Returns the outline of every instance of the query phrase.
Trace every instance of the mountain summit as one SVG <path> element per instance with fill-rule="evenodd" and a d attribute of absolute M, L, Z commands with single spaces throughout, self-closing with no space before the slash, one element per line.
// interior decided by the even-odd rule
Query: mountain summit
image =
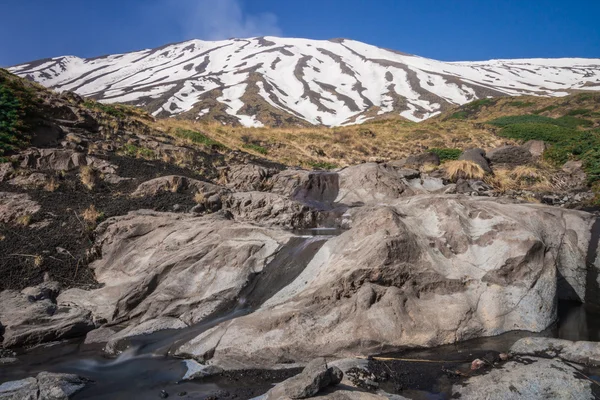
<path fill-rule="evenodd" d="M 303 125 L 312 124 L 333 126 L 358 123 L 384 116 L 398 115 L 414 121 L 420 121 L 436 115 L 453 106 L 463 104 L 479 98 L 513 95 L 563 96 L 574 90 L 600 90 L 600 59 L 583 59 L 579 58 L 499 60 L 476 62 L 443 62 L 384 49 L 356 41 L 343 39 L 324 41 L 270 37 L 208 41 L 194 40 L 136 52 L 85 59 L 69 56 L 39 60 L 8 68 L 11 72 L 59 91 L 67 90 L 108 103 L 119 102 L 145 107 L 156 117 L 176 116 L 194 120 L 216 120 L 228 124 L 252 126 L 295 124 Z"/>

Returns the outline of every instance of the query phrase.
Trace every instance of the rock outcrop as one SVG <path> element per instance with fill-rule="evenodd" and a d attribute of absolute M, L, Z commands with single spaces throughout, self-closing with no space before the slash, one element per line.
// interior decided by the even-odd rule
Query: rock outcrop
<path fill-rule="evenodd" d="M 282 230 L 262 228 L 229 220 L 219 215 L 200 217 L 188 215 L 140 211 L 124 216 L 108 220 L 99 227 L 98 242 L 102 249 L 102 258 L 91 265 L 97 279 L 104 287 L 90 291 L 72 289 L 61 293 L 58 298 L 59 304 L 76 304 L 89 310 L 98 318 L 111 323 L 128 322 L 127 334 L 136 335 L 162 329 L 176 329 L 200 322 L 207 318 L 236 304 L 239 294 L 253 276 L 260 273 L 278 249 L 288 241 L 292 235 Z M 119 339 L 129 335 L 119 333 Z"/>
<path fill-rule="evenodd" d="M 433 346 L 515 330 L 542 331 L 556 320 L 556 298 L 576 294 L 585 302 L 587 273 L 586 260 L 593 218 L 589 214 L 536 205 L 506 204 L 483 198 L 424 195 L 398 201 L 392 205 L 350 210 L 352 229 L 327 242 L 307 267 L 295 280 L 272 297 L 255 312 L 203 333 L 180 348 L 178 353 L 227 367 L 264 366 L 291 360 L 301 361 L 320 356 L 370 354 L 404 346 Z M 559 285 L 558 274 L 564 278 Z"/>
<path fill-rule="evenodd" d="M 492 173 L 492 170 L 489 164 L 489 160 L 486 157 L 486 153 L 483 149 L 477 148 L 469 149 L 464 151 L 459 158 L 459 160 L 471 161 L 472 162 L 479 165 L 486 173 Z"/>
<path fill-rule="evenodd" d="M 58 291 L 53 283 L 45 283 L 35 288 L 29 288 L 21 292 L 7 290 L 0 293 L 0 324 L 3 328 L 3 332 L 0 336 L 3 340 L 2 345 L 7 348 L 12 347 L 37 344 L 50 341 L 66 339 L 83 336 L 95 327 L 90 311 L 81 308 L 77 306 L 67 307 L 56 303 L 55 299 Z"/>
<path fill-rule="evenodd" d="M 346 168 L 339 172 L 339 192 L 335 202 L 350 206 L 352 205 L 357 206 L 367 204 L 375 204 L 392 201 L 401 197 L 411 196 L 418 192 L 410 186 L 407 180 L 419 177 L 419 172 L 414 170 L 397 167 L 390 164 L 368 163 Z"/>
<path fill-rule="evenodd" d="M 554 359 L 530 358 L 526 357 L 520 360 L 512 361 L 504 364 L 502 368 L 495 368 L 486 374 L 470 378 L 465 382 L 453 387 L 453 397 L 468 400 L 482 399 L 493 400 L 513 400 L 528 399 L 535 400 L 558 399 L 595 399 L 591 381 L 584 378 L 578 369 L 573 366 Z"/>
<path fill-rule="evenodd" d="M 513 353 L 520 355 L 541 356 L 555 358 L 586 365 L 600 365 L 600 343 L 596 342 L 582 341 L 573 342 L 573 341 L 559 339 L 538 337 L 522 338 L 514 344 L 510 350 Z"/>

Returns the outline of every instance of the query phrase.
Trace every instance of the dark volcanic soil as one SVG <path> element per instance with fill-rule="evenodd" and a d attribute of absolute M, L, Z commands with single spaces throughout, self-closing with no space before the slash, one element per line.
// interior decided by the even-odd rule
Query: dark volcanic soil
<path fill-rule="evenodd" d="M 192 197 L 188 194 L 165 192 L 146 198 L 133 198 L 129 196 L 140 183 L 160 176 L 173 175 L 180 175 L 202 180 L 194 171 L 157 161 L 150 161 L 125 157 L 113 156 L 108 161 L 119 166 L 119 176 L 135 179 L 114 185 L 101 182 L 92 190 L 86 189 L 77 176 L 78 171 L 72 171 L 63 175 L 55 172 L 45 172 L 54 177 L 60 186 L 53 193 L 42 189 L 26 189 L 4 182 L 0 183 L 0 192 L 13 192 L 26 193 L 41 205 L 41 210 L 33 216 L 28 226 L 0 224 L 0 263 L 0 290 L 9 289 L 19 289 L 38 284 L 42 281 L 45 272 L 67 287 L 87 287 L 95 285 L 92 271 L 87 267 L 92 259 L 87 255 L 92 246 L 94 238 L 93 232 L 94 226 L 84 221 L 81 214 L 92 205 L 103 214 L 103 219 L 126 214 L 131 211 L 143 209 L 184 212 L 189 211 L 195 204 Z"/>

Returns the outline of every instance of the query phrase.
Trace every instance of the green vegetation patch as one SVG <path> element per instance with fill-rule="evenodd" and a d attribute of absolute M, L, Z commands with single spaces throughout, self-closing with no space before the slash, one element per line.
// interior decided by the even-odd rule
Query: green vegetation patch
<path fill-rule="evenodd" d="M 552 105 L 545 107 L 539 110 L 533 111 L 533 114 L 540 114 L 545 112 L 549 112 L 554 110 L 558 108 L 558 106 L 556 105 Z"/>
<path fill-rule="evenodd" d="M 225 145 L 219 142 L 214 140 L 203 134 L 199 132 L 185 129 L 177 129 L 174 134 L 178 137 L 192 141 L 193 143 L 200 144 L 221 150 L 227 149 Z"/>
<path fill-rule="evenodd" d="M 122 149 L 122 153 L 128 156 L 138 158 L 152 159 L 156 159 L 156 154 L 153 150 L 143 147 L 136 146 L 131 144 L 125 144 Z"/>
<path fill-rule="evenodd" d="M 25 82 L 7 72 L 7 71 L 0 69 L 0 159 L 4 161 L 6 160 L 4 156 L 21 148 L 26 147 L 29 143 L 30 137 L 27 133 L 37 115 L 36 106 L 38 100 L 34 90 L 27 86 Z"/>
<path fill-rule="evenodd" d="M 569 116 L 584 116 L 591 115 L 593 112 L 593 110 L 589 109 L 581 108 L 583 109 L 574 109 L 569 111 L 566 115 Z"/>
<path fill-rule="evenodd" d="M 534 102 L 516 101 L 506 103 L 510 106 L 518 108 L 525 108 L 530 107 L 535 105 L 535 103 Z"/>
<path fill-rule="evenodd" d="M 244 144 L 243 147 L 252 151 L 256 152 L 260 154 L 267 155 L 269 150 L 264 147 L 256 144 L 250 143 L 246 143 L 248 144 Z"/>
<path fill-rule="evenodd" d="M 440 159 L 441 162 L 452 160 L 458 160 L 458 159 L 462 153 L 462 150 L 453 148 L 433 148 L 428 150 L 430 152 L 438 155 Z"/>
<path fill-rule="evenodd" d="M 544 158 L 556 165 L 561 165 L 572 159 L 583 161 L 583 167 L 588 176 L 589 184 L 600 189 L 599 183 L 600 179 L 600 129 L 588 130 L 584 129 L 594 125 L 589 121 L 569 115 L 557 119 L 535 115 L 523 115 L 502 117 L 489 122 L 490 124 L 501 127 L 500 136 L 523 141 L 536 140 L 543 140 L 551 146 L 544 154 Z M 576 113 L 576 115 L 583 115 L 583 113 Z"/>
<path fill-rule="evenodd" d="M 135 114 L 126 106 L 118 104 L 107 104 L 96 102 L 97 101 L 88 100 L 83 103 L 84 107 L 93 110 L 97 110 L 119 119 L 123 119 L 130 115 Z"/>
<path fill-rule="evenodd" d="M 327 162 L 321 161 L 323 162 L 309 162 L 308 164 L 312 167 L 316 169 L 330 170 L 338 168 L 338 166 L 337 165 L 333 163 Z"/>
<path fill-rule="evenodd" d="M 593 126 L 593 122 L 588 120 L 583 119 L 572 116 L 565 116 L 558 118 L 554 118 L 532 114 L 528 114 L 526 115 L 506 116 L 497 118 L 488 122 L 489 124 L 501 127 L 505 127 L 517 124 L 538 124 L 553 125 L 567 128 L 588 127 Z"/>
<path fill-rule="evenodd" d="M 481 99 L 470 102 L 461 106 L 458 111 L 450 115 L 447 119 L 460 119 L 458 120 L 466 119 L 472 116 L 478 112 L 481 108 L 485 106 L 489 106 L 493 105 L 497 103 L 498 99 L 484 98 L 486 99 Z"/>

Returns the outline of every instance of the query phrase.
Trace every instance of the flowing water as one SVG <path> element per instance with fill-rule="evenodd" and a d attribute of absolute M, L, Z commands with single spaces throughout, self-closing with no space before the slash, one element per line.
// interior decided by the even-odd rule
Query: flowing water
<path fill-rule="evenodd" d="M 262 273 L 256 275 L 240 295 L 238 302 L 219 315 L 209 320 L 181 330 L 168 330 L 128 339 L 122 343 L 122 353 L 116 358 L 105 358 L 100 345 L 85 345 L 80 341 L 70 341 L 52 345 L 39 346 L 18 354 L 19 363 L 0 367 L 0 383 L 32 376 L 43 371 L 73 373 L 94 381 L 72 398 L 76 399 L 124 399 L 128 400 L 160 398 L 161 391 L 166 391 L 170 398 L 205 399 L 214 396 L 221 399 L 234 398 L 239 400 L 252 398 L 268 391 L 272 385 L 293 375 L 296 371 L 247 371 L 204 379 L 200 382 L 180 382 L 187 370 L 185 362 L 170 355 L 178 346 L 220 323 L 249 314 L 291 282 L 301 273 L 325 242 L 340 231 L 320 229 L 301 232 L 279 251 Z M 561 302 L 559 306 L 559 321 L 557 325 L 537 335 L 576 340 L 600 341 L 600 311 L 577 303 Z M 477 351 L 507 351 L 514 342 L 522 337 L 533 336 L 528 332 L 510 332 L 496 337 L 479 339 L 439 348 L 404 352 L 403 356 L 439 359 L 458 357 L 468 357 Z M 426 398 L 444 398 L 430 391 L 408 391 L 404 394 Z"/>

